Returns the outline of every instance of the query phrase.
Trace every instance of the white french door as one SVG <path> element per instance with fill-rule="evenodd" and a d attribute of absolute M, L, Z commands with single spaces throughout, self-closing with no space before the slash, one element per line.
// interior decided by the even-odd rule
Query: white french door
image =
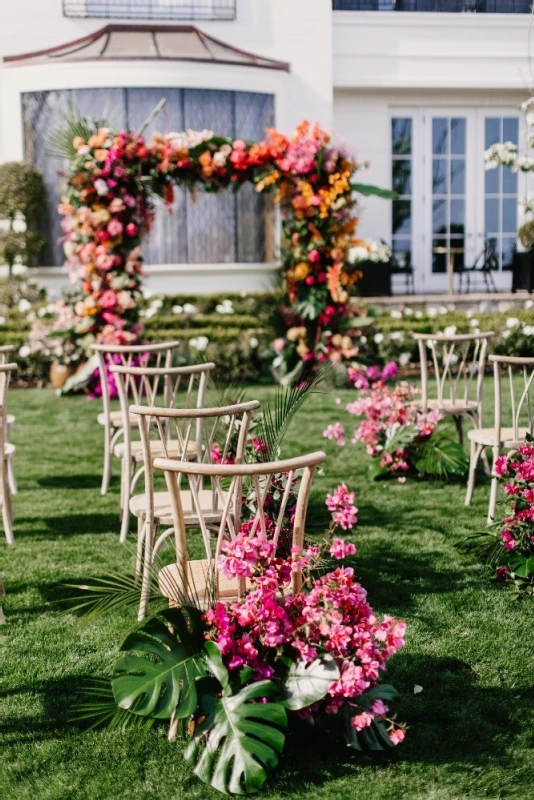
<path fill-rule="evenodd" d="M 448 107 L 443 106 L 394 110 L 392 114 L 392 184 L 400 197 L 393 204 L 392 241 L 396 252 L 409 251 L 414 271 L 416 290 L 424 292 L 446 292 L 448 285 L 447 268 L 452 250 L 456 267 L 471 267 L 483 251 L 485 242 L 490 240 L 496 249 L 499 267 L 493 274 L 497 288 L 510 288 L 510 269 L 518 224 L 517 197 L 525 193 L 522 183 L 526 179 L 505 168 L 485 171 L 484 150 L 492 144 L 503 141 L 519 143 L 521 136 L 519 114 L 515 109 Z M 458 276 L 453 283 L 458 289 Z"/>

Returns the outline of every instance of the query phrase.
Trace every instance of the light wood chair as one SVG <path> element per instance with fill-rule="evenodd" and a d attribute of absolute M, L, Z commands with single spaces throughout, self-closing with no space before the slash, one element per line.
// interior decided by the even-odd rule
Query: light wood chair
<path fill-rule="evenodd" d="M 413 338 L 418 342 L 421 374 L 421 398 L 414 401 L 413 405 L 425 413 L 437 409 L 442 415 L 452 417 L 457 428 L 459 440 L 463 445 L 463 418 L 468 418 L 476 429 L 482 426 L 482 390 L 488 343 L 494 335 L 493 331 L 475 334 L 458 334 L 454 335 L 436 334 L 413 334 Z M 434 391 L 432 391 L 429 376 L 428 351 L 430 351 L 434 372 Z"/>
<path fill-rule="evenodd" d="M 475 472 L 479 458 L 486 447 L 492 447 L 493 465 L 487 523 L 491 524 L 494 519 L 498 486 L 498 478 L 494 473 L 495 462 L 503 450 L 513 451 L 524 442 L 527 433 L 533 434 L 534 424 L 534 414 L 532 409 L 534 388 L 534 358 L 526 358 L 489 355 L 489 361 L 493 363 L 494 375 L 494 426 L 490 428 L 479 427 L 468 432 L 470 443 L 470 463 L 465 505 L 470 505 L 472 498 L 475 481 Z M 511 405 L 511 412 L 506 418 L 503 413 L 503 373 L 507 374 Z"/>
<path fill-rule="evenodd" d="M 219 600 L 226 602 L 242 597 L 247 587 L 243 579 L 231 580 L 217 572 L 217 562 L 224 540 L 234 540 L 247 517 L 252 520 L 250 535 L 259 534 L 278 543 L 284 522 L 290 525 L 290 534 L 293 547 L 303 548 L 307 510 L 312 481 L 316 467 L 325 461 L 326 455 L 321 451 L 282 461 L 247 464 L 207 464 L 195 462 L 180 462 L 159 457 L 154 460 L 154 470 L 163 470 L 171 500 L 171 507 L 176 546 L 176 563 L 163 567 L 158 574 L 159 589 L 172 605 L 180 604 L 187 598 L 194 597 L 200 606 Z M 221 518 L 216 530 L 217 536 L 210 539 L 208 521 L 196 496 L 197 482 L 211 479 L 213 489 L 219 494 L 226 488 L 226 500 Z M 189 560 L 187 533 L 191 526 L 188 522 L 181 483 L 186 481 L 193 498 L 194 510 L 202 535 L 206 558 L 199 560 Z M 274 516 L 272 534 L 268 534 L 264 515 L 269 514 L 266 503 L 273 480 L 282 474 L 286 479 L 285 487 Z M 294 594 L 299 591 L 303 582 L 302 571 L 293 571 L 291 588 Z M 296 504 L 290 515 L 286 514 L 291 497 L 296 495 Z"/>
<path fill-rule="evenodd" d="M 11 494 L 17 494 L 18 489 L 14 469 L 13 459 L 10 459 L 8 463 L 8 476 Z M 11 356 L 15 349 L 15 345 L 4 345 L 0 347 L 0 365 L 7 364 Z M 6 419 L 6 425 L 7 423 L 5 441 L 10 442 L 10 428 L 15 422 L 15 416 L 11 414 L 7 414 Z"/>
<path fill-rule="evenodd" d="M 15 363 L 0 364 L 0 485 L 0 499 L 5 536 L 8 544 L 14 544 L 13 525 L 10 481 L 9 483 L 10 463 L 15 453 L 15 446 L 7 440 L 7 417 L 7 400 L 10 377 L 12 373 L 18 369 Z"/>
<path fill-rule="evenodd" d="M 113 365 L 132 366 L 132 364 L 157 367 L 172 366 L 174 352 L 180 344 L 177 340 L 171 342 L 125 346 L 116 346 L 104 344 L 93 344 L 92 349 L 98 357 L 98 366 L 102 391 L 103 411 L 97 415 L 97 422 L 104 427 L 105 436 L 104 443 L 104 462 L 101 489 L 101 494 L 105 495 L 108 491 L 112 470 L 112 462 L 114 447 L 122 437 L 124 433 L 124 423 L 121 410 L 112 410 L 108 379 L 108 369 Z M 135 428 L 137 424 L 136 419 L 128 420 L 128 426 Z"/>
<path fill-rule="evenodd" d="M 129 407 L 131 400 L 138 406 L 154 406 L 161 405 L 166 408 L 198 409 L 203 407 L 210 372 L 215 368 L 215 364 L 209 362 L 204 364 L 179 367 L 158 367 L 122 365 L 112 365 L 109 370 L 115 375 L 119 395 L 123 441 L 115 444 L 113 454 L 121 460 L 121 494 L 120 507 L 122 519 L 120 541 L 125 542 L 128 534 L 130 517 L 130 501 L 136 486 L 144 471 L 143 442 L 132 437 L 132 422 L 134 429 L 137 424 L 137 417 L 130 414 Z M 191 438 L 187 443 L 187 458 L 197 458 L 199 451 L 199 443 Z M 158 439 L 151 442 L 152 456 L 161 455 L 163 451 L 163 443 Z M 182 455 L 176 451 L 176 456 Z"/>
<path fill-rule="evenodd" d="M 249 429 L 253 414 L 261 406 L 257 400 L 214 408 L 160 408 L 134 405 L 129 408 L 130 413 L 138 416 L 144 458 L 145 492 L 130 499 L 130 511 L 138 520 L 138 536 L 136 572 L 143 572 L 139 619 L 143 619 L 146 612 L 153 564 L 164 541 L 173 534 L 172 498 L 168 491 L 154 491 L 153 461 L 156 455 L 179 462 L 190 460 L 190 443 L 194 441 L 196 453 L 195 463 L 207 465 L 213 464 L 215 459 L 225 462 L 230 459 L 238 465 L 244 461 Z M 208 489 L 202 480 L 197 480 L 191 488 L 184 487 L 180 494 L 185 526 L 198 527 L 197 506 L 201 509 L 202 518 L 209 530 L 220 522 L 227 499 L 227 492 L 214 481 Z M 167 528 L 158 536 L 159 527 Z M 158 438 L 153 440 L 154 431 Z"/>

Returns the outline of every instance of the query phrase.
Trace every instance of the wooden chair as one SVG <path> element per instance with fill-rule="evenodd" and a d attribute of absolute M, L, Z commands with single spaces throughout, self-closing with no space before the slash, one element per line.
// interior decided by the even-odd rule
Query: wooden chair
<path fill-rule="evenodd" d="M 284 520 L 289 521 L 292 546 L 303 549 L 307 509 L 315 468 L 326 460 L 326 455 L 321 451 L 299 457 L 275 462 L 261 462 L 250 464 L 207 464 L 195 462 L 178 462 L 170 459 L 155 458 L 154 470 L 163 470 L 171 500 L 171 508 L 176 544 L 176 563 L 165 566 L 158 574 L 159 589 L 172 605 L 180 604 L 187 598 L 194 597 L 199 605 L 206 605 L 216 600 L 227 602 L 242 597 L 246 588 L 245 581 L 241 579 L 231 580 L 218 573 L 216 566 L 223 542 L 235 538 L 248 513 L 252 523 L 250 535 L 258 533 L 278 544 Z M 198 481 L 211 479 L 215 492 L 220 493 L 226 487 L 226 500 L 221 518 L 216 530 L 217 536 L 210 540 L 208 522 L 195 495 Z M 181 482 L 186 480 L 194 502 L 194 510 L 202 536 L 207 558 L 189 561 L 187 533 L 189 527 Z M 286 482 L 273 522 L 274 528 L 271 535 L 267 533 L 265 514 L 269 489 L 276 476 L 285 476 Z M 292 592 L 300 591 L 303 579 L 301 570 L 296 570 L 292 575 Z M 291 494 L 296 498 L 296 506 L 287 514 Z"/>
<path fill-rule="evenodd" d="M 0 462 L 0 499 L 5 536 L 8 544 L 14 544 L 11 496 L 11 492 L 9 480 L 10 464 L 15 452 L 15 446 L 7 440 L 7 400 L 8 390 L 11 373 L 19 369 L 15 363 L 0 364 L 0 451 L 1 455 Z"/>
<path fill-rule="evenodd" d="M 8 463 L 8 476 L 11 494 L 17 494 L 17 484 L 14 469 L 13 459 L 10 459 Z M 0 365 L 7 364 L 8 361 L 15 349 L 15 345 L 4 345 L 0 347 Z M 7 414 L 6 419 L 6 432 L 5 441 L 10 442 L 10 428 L 15 422 L 15 416 L 11 414 Z"/>
<path fill-rule="evenodd" d="M 132 423 L 137 426 L 137 417 L 129 413 L 130 398 L 139 406 L 153 406 L 162 405 L 166 408 L 182 407 L 186 409 L 197 409 L 202 408 L 209 375 L 216 365 L 211 362 L 192 366 L 174 367 L 142 367 L 127 365 L 111 365 L 110 370 L 116 377 L 120 403 L 123 442 L 114 444 L 113 454 L 121 460 L 121 497 L 120 506 L 122 519 L 120 541 L 125 542 L 128 534 L 130 515 L 130 499 L 134 492 L 137 483 L 144 471 L 143 443 L 132 438 Z M 187 458 L 197 458 L 199 445 L 195 439 L 189 439 L 187 443 Z M 151 444 L 153 456 L 162 454 L 164 448 L 160 440 L 154 440 Z M 176 456 L 182 455 L 176 451 Z"/>
<path fill-rule="evenodd" d="M 532 398 L 534 382 L 534 358 L 525 358 L 490 355 L 488 360 L 493 363 L 494 373 L 494 426 L 490 428 L 479 427 L 468 432 L 470 443 L 470 463 L 465 505 L 470 505 L 474 488 L 476 465 L 485 447 L 492 447 L 493 462 L 492 477 L 487 521 L 490 525 L 494 518 L 498 486 L 498 478 L 494 473 L 495 462 L 502 450 L 513 450 L 523 443 L 527 433 L 533 434 L 534 426 L 534 414 L 532 408 Z M 511 414 L 504 419 L 502 401 L 503 397 L 502 386 L 503 373 L 507 373 L 511 403 Z M 516 369 L 521 374 L 518 380 Z"/>
<path fill-rule="evenodd" d="M 152 566 L 164 541 L 173 533 L 172 501 L 168 491 L 154 491 L 153 461 L 156 454 L 166 459 L 171 458 L 179 463 L 190 459 L 190 443 L 194 441 L 196 453 L 195 463 L 207 465 L 213 464 L 216 459 L 226 462 L 229 458 L 237 464 L 243 463 L 252 414 L 261 406 L 257 400 L 215 408 L 160 408 L 135 405 L 130 407 L 129 412 L 138 417 L 143 451 L 145 482 L 145 492 L 130 499 L 130 512 L 138 518 L 137 572 L 143 572 L 139 620 L 144 618 L 148 601 Z M 181 503 L 184 514 L 184 523 L 198 528 L 197 505 L 201 510 L 202 517 L 208 528 L 220 522 L 227 498 L 227 492 L 218 484 L 214 483 L 207 489 L 200 479 L 191 489 L 184 488 L 181 493 Z M 157 538 L 159 526 L 168 526 Z M 155 432 L 158 438 L 155 442 L 151 437 Z"/>
<path fill-rule="evenodd" d="M 439 410 L 441 414 L 452 417 L 456 425 L 460 443 L 463 443 L 463 421 L 466 416 L 477 429 L 482 423 L 482 390 L 488 343 L 493 336 L 493 331 L 476 334 L 459 334 L 455 335 L 435 334 L 413 334 L 414 339 L 418 342 L 421 374 L 421 399 L 414 401 L 414 405 L 425 413 L 432 410 Z M 435 376 L 435 392 L 430 393 L 428 350 L 430 350 Z"/>
<path fill-rule="evenodd" d="M 97 422 L 104 427 L 105 434 L 104 461 L 101 494 L 105 495 L 108 491 L 112 470 L 112 461 L 114 448 L 124 433 L 124 423 L 121 410 L 112 410 L 108 379 L 108 370 L 113 365 L 130 366 L 134 363 L 155 367 L 172 366 L 174 351 L 179 345 L 177 340 L 172 342 L 125 346 L 115 346 L 104 344 L 92 344 L 92 349 L 97 355 L 99 372 L 102 390 L 103 411 L 97 415 Z M 128 427 L 137 426 L 136 419 L 128 420 Z"/>

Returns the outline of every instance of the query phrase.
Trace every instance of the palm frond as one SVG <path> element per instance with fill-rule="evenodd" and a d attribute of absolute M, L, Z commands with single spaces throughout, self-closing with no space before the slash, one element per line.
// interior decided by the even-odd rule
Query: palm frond
<path fill-rule="evenodd" d="M 210 376 L 208 387 L 206 406 L 217 407 L 226 406 L 243 402 L 245 397 L 245 391 L 242 386 L 234 382 L 228 383 L 224 383 L 212 380 Z"/>
<path fill-rule="evenodd" d="M 429 438 L 417 444 L 415 448 L 414 461 L 416 469 L 423 475 L 430 475 L 442 480 L 446 480 L 453 476 L 463 477 L 467 472 L 469 464 L 467 454 L 461 445 L 453 439 L 452 433 L 446 427 L 438 426 Z"/>
<path fill-rule="evenodd" d="M 98 127 L 104 126 L 109 127 L 109 124 L 106 119 L 106 110 L 104 110 L 100 118 L 96 120 L 86 117 L 82 117 L 75 106 L 67 110 L 66 114 L 61 126 L 51 132 L 46 143 L 45 150 L 48 155 L 64 160 L 72 161 L 76 155 L 77 151 L 72 142 L 76 137 L 80 137 L 86 143 L 92 134 L 94 134 Z"/>
<path fill-rule="evenodd" d="M 274 402 L 266 401 L 262 407 L 262 417 L 258 425 L 258 436 L 267 444 L 267 452 L 263 454 L 264 460 L 272 460 L 278 457 L 282 442 L 296 413 L 300 410 L 312 393 L 316 392 L 318 387 L 327 378 L 327 370 L 318 368 L 308 372 L 302 372 L 293 379 L 290 385 L 278 387 L 275 395 Z"/>
<path fill-rule="evenodd" d="M 110 677 L 86 677 L 79 693 L 80 699 L 70 707 L 69 716 L 72 721 L 83 724 L 89 730 L 101 727 L 123 730 L 130 728 L 149 730 L 154 724 L 156 720 L 134 714 L 132 710 L 119 708 L 114 697 Z"/>

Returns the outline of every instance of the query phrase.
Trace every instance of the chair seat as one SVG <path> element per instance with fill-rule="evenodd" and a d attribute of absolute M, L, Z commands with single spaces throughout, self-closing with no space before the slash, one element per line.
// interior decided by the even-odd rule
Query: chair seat
<path fill-rule="evenodd" d="M 468 431 L 468 436 L 469 440 L 485 446 L 494 446 L 498 444 L 510 449 L 517 447 L 524 443 L 525 437 L 529 431 L 526 427 L 518 429 L 518 441 L 514 440 L 514 431 L 512 427 L 501 428 L 499 441 L 497 442 L 496 428 L 481 428 Z"/>
<path fill-rule="evenodd" d="M 130 443 L 130 447 L 132 458 L 135 462 L 143 462 L 143 456 L 142 441 L 135 440 Z M 151 440 L 150 445 L 152 454 L 154 458 L 164 456 L 163 443 L 159 440 Z M 168 458 L 182 458 L 182 453 L 178 446 L 178 442 L 175 440 L 168 444 Z M 187 456 L 190 458 L 197 455 L 197 441 L 189 441 L 187 447 Z M 119 458 L 123 458 L 125 453 L 125 443 L 121 442 L 115 446 L 114 451 L 115 456 Z"/>
<path fill-rule="evenodd" d="M 207 524 L 219 521 L 227 498 L 227 493 L 223 492 L 222 497 L 216 497 L 215 510 L 212 489 L 202 489 L 198 493 L 203 518 Z M 159 524 L 173 524 L 170 494 L 165 491 L 154 493 L 154 514 Z M 182 490 L 180 493 L 184 515 L 186 523 L 198 519 L 193 510 L 193 499 L 190 490 Z M 137 517 L 146 515 L 146 497 L 144 493 L 131 498 L 129 504 L 130 512 Z"/>
<path fill-rule="evenodd" d="M 109 419 L 110 423 L 113 428 L 121 428 L 123 423 L 122 412 L 119 410 L 114 410 L 109 413 Z M 102 412 L 98 414 L 97 419 L 98 424 L 102 425 L 106 425 L 106 414 Z M 131 414 L 130 417 L 130 427 L 137 427 L 137 419 L 136 415 Z"/>
<path fill-rule="evenodd" d="M 215 591 L 213 569 L 207 560 L 188 561 L 187 570 L 188 594 L 196 597 L 200 604 L 212 600 Z M 184 600 L 181 589 L 180 572 L 178 564 L 169 564 L 161 569 L 158 574 L 158 584 L 162 595 L 169 600 L 170 605 L 181 605 Z M 236 578 L 232 579 L 218 572 L 217 598 L 222 600 L 229 601 L 238 598 L 238 584 Z M 246 589 L 250 588 L 250 584 L 247 580 Z"/>
<path fill-rule="evenodd" d="M 427 407 L 432 410 L 436 410 L 437 409 L 444 414 L 457 415 L 472 413 L 478 409 L 478 405 L 476 401 L 453 400 L 449 398 L 445 398 L 441 403 L 437 399 L 429 399 L 427 402 Z M 422 400 L 414 400 L 411 404 L 413 407 L 421 409 L 423 406 Z"/>
<path fill-rule="evenodd" d="M 15 453 L 16 449 L 15 445 L 11 443 L 5 443 L 4 446 L 4 453 L 6 457 L 10 457 L 11 456 Z"/>

